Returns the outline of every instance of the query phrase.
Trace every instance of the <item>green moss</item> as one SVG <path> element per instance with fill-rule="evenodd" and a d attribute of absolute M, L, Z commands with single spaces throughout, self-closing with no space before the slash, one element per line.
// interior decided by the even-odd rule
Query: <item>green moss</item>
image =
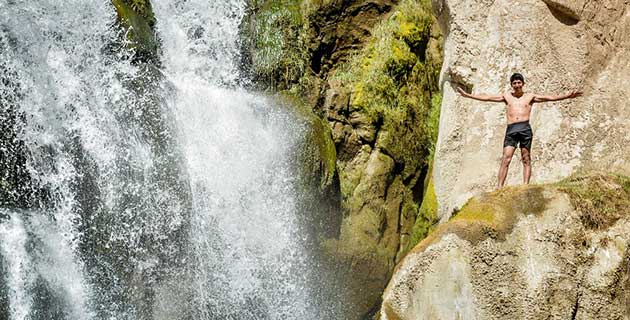
<path fill-rule="evenodd" d="M 431 99 L 431 108 L 426 123 L 426 130 L 430 138 L 429 140 L 430 146 L 429 148 L 430 152 L 430 161 L 432 162 L 435 151 L 435 146 L 437 142 L 439 127 L 440 114 L 442 101 L 442 93 L 438 92 L 434 93 Z"/>
<path fill-rule="evenodd" d="M 544 195 L 544 190 L 546 186 L 541 185 L 539 186 L 523 186 L 503 188 L 503 189 L 471 199 L 458 213 L 451 218 L 451 222 L 464 222 L 472 227 L 457 231 L 459 236 L 472 242 L 480 241 L 488 237 L 492 237 L 500 240 L 504 240 L 506 235 L 511 232 L 517 220 L 519 214 L 529 214 L 540 215 L 546 208 L 549 200 Z"/>
<path fill-rule="evenodd" d="M 279 94 L 279 98 L 291 106 L 293 113 L 301 119 L 307 125 L 304 146 L 300 155 L 299 162 L 303 164 L 302 172 L 308 180 L 318 179 L 320 188 L 325 189 L 332 185 L 336 174 L 336 150 L 335 145 L 332 139 L 332 132 L 327 122 L 313 113 L 307 105 L 299 98 L 295 96 L 289 91 L 284 91 Z"/>
<path fill-rule="evenodd" d="M 157 55 L 159 44 L 157 40 L 153 29 L 155 25 L 155 19 L 149 0 L 112 0 L 112 3 L 115 7 L 119 22 L 125 31 L 126 42 L 125 43 L 126 47 L 135 51 L 137 58 L 143 60 L 149 60 L 158 61 Z"/>
<path fill-rule="evenodd" d="M 335 175 L 336 167 L 336 150 L 335 145 L 332 139 L 332 132 L 327 122 L 318 117 L 314 116 L 312 120 L 314 141 L 318 149 L 320 167 L 322 172 L 320 187 L 323 189 L 332 184 Z"/>
<path fill-rule="evenodd" d="M 414 226 L 413 226 L 408 246 L 406 250 L 407 251 L 414 247 L 415 245 L 428 236 L 438 221 L 437 214 L 437 210 L 438 204 L 433 182 L 433 180 L 429 174 L 427 177 L 428 181 L 423 198 L 423 200 L 416 217 Z"/>
<path fill-rule="evenodd" d="M 439 112 L 432 101 L 433 96 L 438 90 L 439 69 L 442 61 L 437 56 L 432 60 L 427 60 L 427 45 L 430 40 L 433 21 L 428 1 L 405 0 L 401 2 L 391 16 L 374 29 L 373 36 L 363 49 L 347 63 L 340 68 L 332 77 L 351 89 L 350 109 L 362 113 L 369 119 L 373 119 L 373 124 L 380 127 L 377 145 L 404 167 L 403 176 L 407 177 L 428 164 L 428 157 L 435 140 L 437 126 L 433 124 L 435 118 L 439 118 Z"/>
<path fill-rule="evenodd" d="M 131 0 L 130 4 L 133 10 L 143 16 L 147 17 L 151 15 L 152 17 L 152 13 L 150 10 L 150 4 L 148 0 Z"/>
<path fill-rule="evenodd" d="M 447 223 L 440 225 L 412 250 L 421 251 L 448 233 L 457 234 L 460 238 L 476 243 L 490 237 L 500 240 L 504 240 L 506 235 L 510 233 L 515 225 L 519 214 L 529 214 L 540 215 L 546 208 L 549 200 L 545 196 L 545 190 L 550 191 L 556 190 L 567 194 L 578 211 L 584 227 L 590 229 L 605 229 L 612 226 L 618 219 L 630 217 L 630 177 L 612 174 L 591 173 L 575 175 L 554 184 L 512 187 L 505 188 L 473 198 Z"/>
<path fill-rule="evenodd" d="M 306 70 L 308 58 L 306 42 L 306 31 L 308 26 L 304 7 L 306 0 L 262 0 L 251 2 L 250 5 L 254 11 L 253 19 L 246 22 L 246 31 L 245 38 L 252 50 L 251 54 L 253 73 L 264 82 L 270 84 L 274 88 L 288 89 L 292 83 L 296 83 Z"/>
<path fill-rule="evenodd" d="M 359 112 L 378 129 L 378 133 L 375 147 L 394 159 L 397 167 L 402 169 L 401 176 L 406 182 L 406 188 L 412 188 L 414 183 L 426 183 L 423 198 L 419 204 L 410 197 L 400 207 L 416 212 L 407 248 L 410 248 L 425 237 L 437 220 L 437 203 L 432 182 L 429 174 L 425 181 L 416 181 L 412 179 L 413 175 L 429 165 L 437 138 L 441 99 L 438 86 L 439 72 L 442 63 L 441 56 L 429 53 L 429 43 L 440 40 L 439 30 L 432 28 L 435 23 L 431 13 L 429 1 L 403 0 L 388 18 L 375 27 L 372 36 L 365 47 L 332 74 L 333 79 L 340 82 L 351 91 L 350 108 L 353 112 Z M 346 207 L 353 208 L 349 203 L 362 202 L 352 198 L 355 185 L 350 179 L 354 174 L 340 172 L 341 189 L 347 193 L 343 200 L 349 202 Z"/>
<path fill-rule="evenodd" d="M 582 213 L 581 220 L 585 227 L 591 229 L 604 229 L 610 227 L 619 219 L 630 214 L 630 178 L 625 176 L 596 173 L 584 176 L 574 175 L 555 184 L 558 189 L 568 194 L 573 205 Z"/>

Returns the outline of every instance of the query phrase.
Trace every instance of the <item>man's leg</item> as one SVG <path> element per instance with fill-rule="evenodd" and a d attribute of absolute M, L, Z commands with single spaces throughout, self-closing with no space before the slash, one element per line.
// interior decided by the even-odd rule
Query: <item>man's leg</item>
<path fill-rule="evenodd" d="M 521 148 L 521 157 L 523 165 L 523 183 L 525 184 L 529 184 L 530 179 L 531 175 L 531 163 L 530 150 L 526 148 Z"/>
<path fill-rule="evenodd" d="M 503 148 L 503 155 L 501 161 L 498 177 L 498 186 L 496 187 L 500 188 L 503 187 L 507 174 L 509 165 L 510 163 L 515 150 L 515 147 L 511 146 L 507 146 Z"/>

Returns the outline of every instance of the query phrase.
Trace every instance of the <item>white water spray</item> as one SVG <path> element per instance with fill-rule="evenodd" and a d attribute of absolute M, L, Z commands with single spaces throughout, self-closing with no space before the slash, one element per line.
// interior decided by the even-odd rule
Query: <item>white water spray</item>
<path fill-rule="evenodd" d="M 0 3 L 0 59 L 13 74 L 9 84 L 0 84 L 0 94 L 13 94 L 22 120 L 19 136 L 29 149 L 28 168 L 36 188 L 42 195 L 35 210 L 0 214 L 1 262 L 6 271 L 0 284 L 11 302 L 9 319 L 322 319 L 316 303 L 312 262 L 304 242 L 305 232 L 300 224 L 296 190 L 295 154 L 304 133 L 300 124 L 271 100 L 240 87 L 238 31 L 246 6 L 245 0 L 214 1 L 210 0 L 154 1 L 158 36 L 162 44 L 162 70 L 147 81 L 147 69 L 132 63 L 117 45 L 114 9 L 108 1 L 93 0 L 43 1 L 12 1 Z"/>

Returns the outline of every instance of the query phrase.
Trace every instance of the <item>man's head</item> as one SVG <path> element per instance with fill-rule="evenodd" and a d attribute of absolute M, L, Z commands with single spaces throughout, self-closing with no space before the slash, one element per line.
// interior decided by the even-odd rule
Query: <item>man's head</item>
<path fill-rule="evenodd" d="M 520 92 L 521 91 L 524 84 L 524 78 L 522 74 L 518 73 L 514 73 L 510 78 L 510 82 L 511 86 L 516 92 Z"/>

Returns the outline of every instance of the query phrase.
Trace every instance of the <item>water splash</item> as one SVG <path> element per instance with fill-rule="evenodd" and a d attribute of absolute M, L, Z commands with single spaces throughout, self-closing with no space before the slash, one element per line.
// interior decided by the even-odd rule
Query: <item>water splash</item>
<path fill-rule="evenodd" d="M 12 210 L 0 222 L 2 264 L 7 266 L 1 285 L 9 289 L 10 319 L 322 319 L 315 299 L 313 260 L 304 244 L 305 232 L 300 224 L 294 154 L 302 141 L 304 127 L 271 100 L 243 89 L 242 84 L 248 82 L 239 75 L 239 26 L 246 7 L 245 1 L 154 1 L 158 36 L 162 41 L 162 71 L 133 63 L 116 44 L 120 35 L 114 25 L 114 11 L 108 1 L 70 0 L 66 1 L 41 0 L 0 2 L 0 59 L 13 74 L 10 85 L 0 84 L 0 94 L 11 95 L 19 107 L 19 137 L 29 149 L 27 167 L 39 194 L 33 210 Z"/>
<path fill-rule="evenodd" d="M 34 283 L 33 273 L 31 269 L 32 263 L 30 258 L 26 250 L 27 236 L 22 222 L 18 215 L 14 212 L 8 212 L 2 209 L 0 216 L 5 216 L 6 221 L 0 224 L 0 251 L 5 260 L 6 268 L 6 273 L 3 275 L 5 279 L 8 293 L 9 311 L 11 319 L 22 320 L 27 319 L 31 311 L 33 302 L 29 292 Z"/>
<path fill-rule="evenodd" d="M 194 298 L 195 308 L 209 318 L 262 319 L 312 318 L 309 291 L 306 280 L 308 276 L 307 255 L 300 243 L 303 233 L 296 218 L 297 206 L 295 192 L 296 177 L 291 162 L 303 133 L 300 125 L 268 99 L 247 92 L 239 86 L 238 68 L 239 54 L 238 29 L 246 5 L 244 1 L 218 2 L 191 1 L 168 6 L 156 6 L 157 24 L 164 41 L 165 74 L 176 89 L 177 95 L 171 102 L 176 114 L 192 187 L 194 213 L 190 240 L 195 267 L 192 271 L 195 285 Z"/>

